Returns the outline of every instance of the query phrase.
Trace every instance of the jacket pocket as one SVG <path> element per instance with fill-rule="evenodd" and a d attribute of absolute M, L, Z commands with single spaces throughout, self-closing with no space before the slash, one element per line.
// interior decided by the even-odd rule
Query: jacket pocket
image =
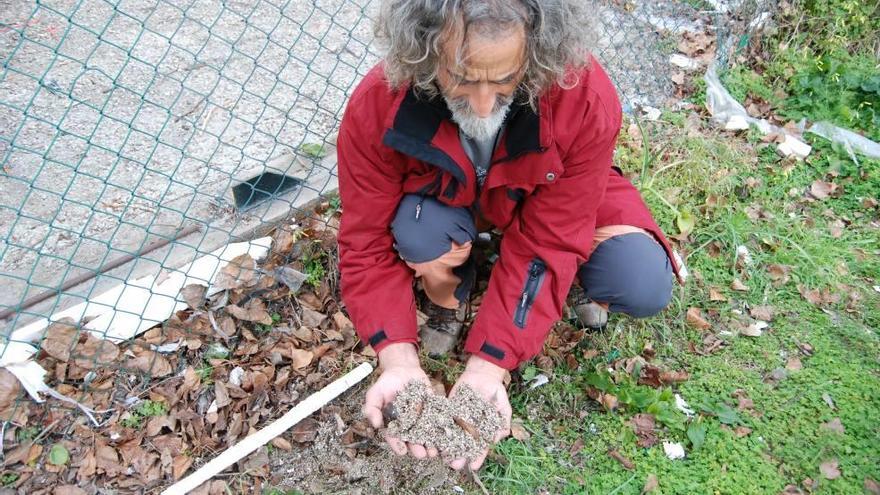
<path fill-rule="evenodd" d="M 529 264 L 527 276 L 514 316 L 514 323 L 518 328 L 525 329 L 528 315 L 544 281 L 546 265 L 540 258 L 534 258 Z"/>

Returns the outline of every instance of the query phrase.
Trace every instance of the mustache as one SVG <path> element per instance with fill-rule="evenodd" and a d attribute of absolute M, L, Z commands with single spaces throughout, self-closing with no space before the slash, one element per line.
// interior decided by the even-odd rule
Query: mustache
<path fill-rule="evenodd" d="M 459 97 L 457 98 L 446 98 L 446 100 L 450 110 L 454 113 L 458 113 L 471 116 L 474 113 L 467 97 Z M 514 95 L 500 95 L 496 97 L 496 101 L 492 111 L 493 114 L 498 112 L 514 102 Z"/>

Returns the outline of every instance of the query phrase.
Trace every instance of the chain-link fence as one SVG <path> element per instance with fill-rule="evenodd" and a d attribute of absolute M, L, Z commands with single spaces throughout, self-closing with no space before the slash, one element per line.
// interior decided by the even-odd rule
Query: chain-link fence
<path fill-rule="evenodd" d="M 332 196 L 336 186 L 334 134 L 350 92 L 379 58 L 372 44 L 372 18 L 380 0 L 204 1 L 0 0 L 0 288 L 0 328 L 6 340 L 3 357 L 15 352 L 15 343 L 41 343 L 48 323 L 67 317 L 103 338 L 130 339 L 166 319 L 185 302 L 178 289 L 195 277 L 208 286 L 224 261 L 256 247 L 248 243 Z M 646 106 L 662 108 L 678 101 L 673 75 L 681 69 L 669 63 L 683 33 L 715 33 L 720 2 L 602 0 L 594 4 L 598 38 L 596 52 L 618 86 L 628 113 Z M 181 281 L 171 293 L 158 287 L 181 272 Z M 237 251 L 223 248 L 234 241 L 244 241 Z"/>

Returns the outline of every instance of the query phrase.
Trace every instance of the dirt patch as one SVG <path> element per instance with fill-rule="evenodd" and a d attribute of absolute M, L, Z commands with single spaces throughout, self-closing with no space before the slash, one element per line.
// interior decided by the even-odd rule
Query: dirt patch
<path fill-rule="evenodd" d="M 286 490 L 294 489 L 307 493 L 384 494 L 449 493 L 456 485 L 469 486 L 463 476 L 452 470 L 439 459 L 416 460 L 410 456 L 397 456 L 386 446 L 381 433 L 369 427 L 359 414 L 368 385 L 361 385 L 358 390 L 338 400 L 339 406 L 325 407 L 317 422 L 313 441 L 304 444 L 295 442 L 291 452 L 275 452 L 270 463 L 272 485 Z M 292 435 L 295 441 L 299 432 L 295 427 Z"/>
<path fill-rule="evenodd" d="M 466 458 L 471 460 L 477 457 L 492 444 L 493 437 L 501 427 L 501 418 L 494 406 L 488 403 L 469 387 L 463 386 L 453 398 L 437 395 L 422 382 L 413 381 L 396 397 L 391 415 L 397 417 L 389 423 L 388 434 L 409 442 L 424 443 L 429 439 L 430 445 L 437 448 L 446 458 Z"/>

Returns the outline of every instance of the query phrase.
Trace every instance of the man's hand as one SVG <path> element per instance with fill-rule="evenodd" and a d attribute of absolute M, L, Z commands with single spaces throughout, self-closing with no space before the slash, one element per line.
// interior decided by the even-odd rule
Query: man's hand
<path fill-rule="evenodd" d="M 415 346 L 409 343 L 389 344 L 378 354 L 379 362 L 382 372 L 379 378 L 367 392 L 363 411 L 364 415 L 373 427 L 378 429 L 383 426 L 383 409 L 394 401 L 397 395 L 412 380 L 422 381 L 431 389 L 430 381 L 420 366 L 419 358 Z M 386 436 L 386 441 L 392 450 L 399 455 L 404 455 L 408 452 L 418 459 L 422 459 L 429 456 L 433 457 L 437 455 L 436 449 L 426 447 L 422 445 L 407 443 L 393 437 Z"/>
<path fill-rule="evenodd" d="M 504 382 L 506 370 L 491 363 L 477 356 L 470 356 L 465 370 L 451 390 L 449 396 L 453 397 L 461 386 L 465 384 L 483 397 L 486 401 L 495 406 L 501 416 L 502 426 L 493 440 L 496 443 L 510 434 L 510 424 L 512 411 Z M 489 452 L 489 447 L 482 454 L 471 462 L 469 466 L 473 472 L 480 468 Z M 449 465 L 454 469 L 459 470 L 463 468 L 468 461 L 463 458 L 450 460 Z"/>

